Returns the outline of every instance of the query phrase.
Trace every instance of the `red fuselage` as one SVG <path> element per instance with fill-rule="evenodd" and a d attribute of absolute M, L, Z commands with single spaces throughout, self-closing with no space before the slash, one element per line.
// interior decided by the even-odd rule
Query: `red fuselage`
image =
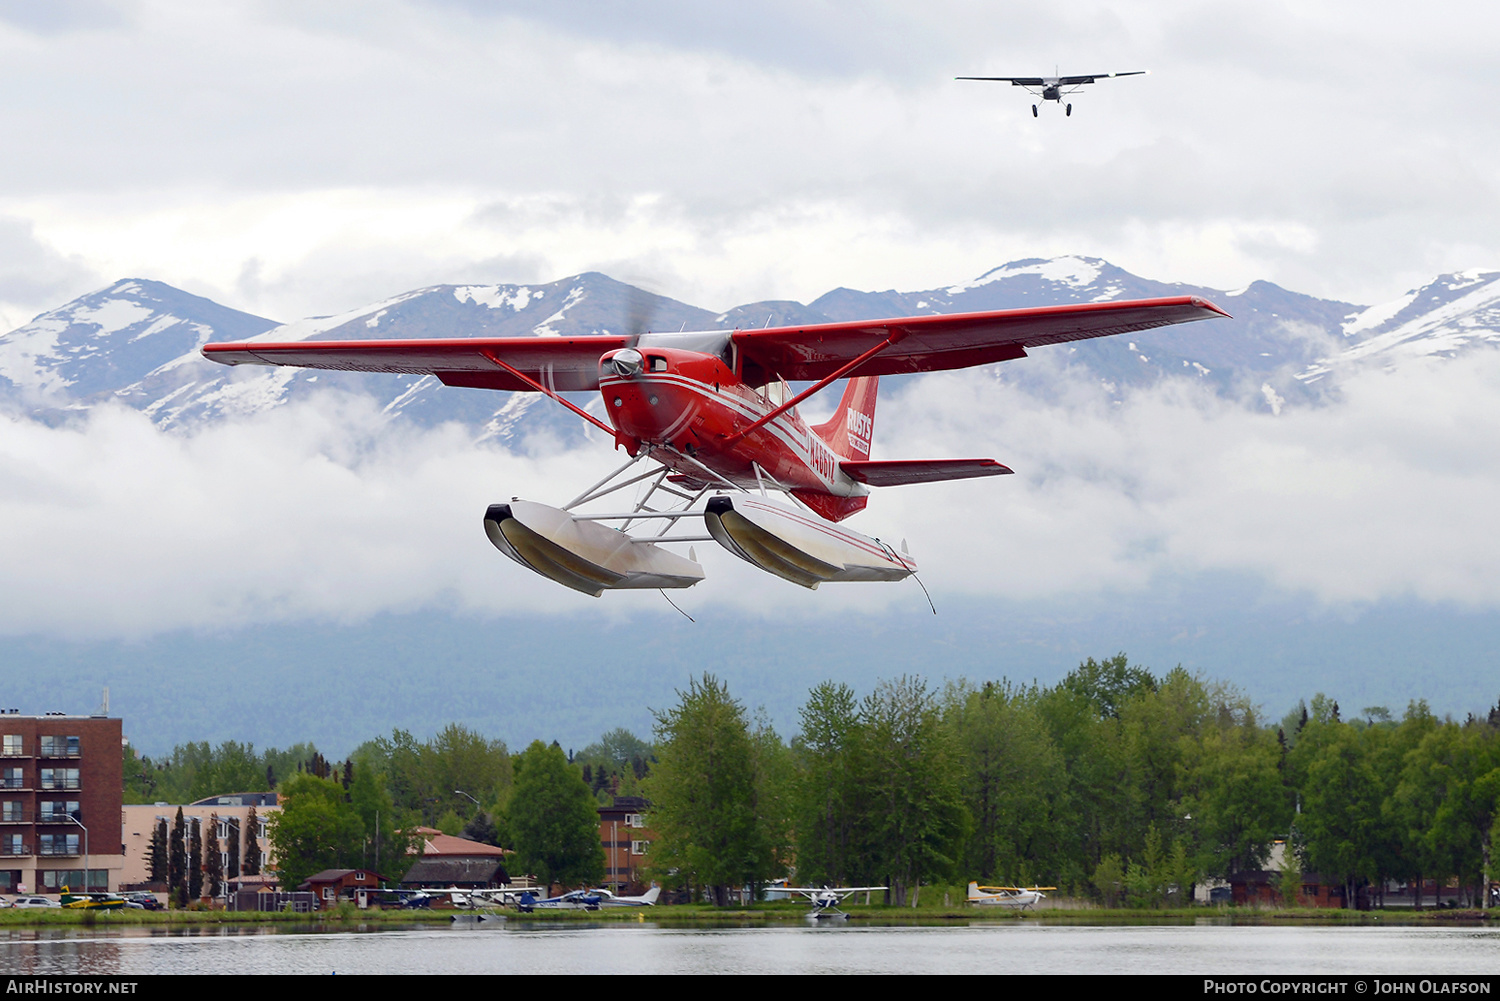
<path fill-rule="evenodd" d="M 643 445 L 651 447 L 654 456 L 686 478 L 699 483 L 717 483 L 704 468 L 738 486 L 756 488 L 757 470 L 791 491 L 822 516 L 836 521 L 864 507 L 868 490 L 839 469 L 840 457 L 818 433 L 827 427 L 809 428 L 794 407 L 749 432 L 745 431 L 784 401 L 785 383 L 773 382 L 763 392 L 748 387 L 721 357 L 699 351 L 654 347 L 606 352 L 600 363 L 600 391 L 618 440 L 634 456 Z"/>

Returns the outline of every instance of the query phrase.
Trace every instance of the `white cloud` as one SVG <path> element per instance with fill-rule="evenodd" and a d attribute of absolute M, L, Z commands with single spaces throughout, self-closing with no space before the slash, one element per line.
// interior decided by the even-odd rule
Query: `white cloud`
<path fill-rule="evenodd" d="M 609 4 L 530 5 L 429 2 L 192 4 L 152 0 L 128 4 L 73 3 L 58 18 L 0 14 L 0 85 L 19 98 L 0 106 L 0 209 L 80 269 L 71 291 L 127 274 L 158 278 L 279 319 L 326 313 L 436 280 L 551 279 L 611 261 L 662 276 L 665 292 L 718 310 L 756 296 L 809 299 L 835 285 L 910 288 L 959 282 L 1009 258 L 1067 253 L 1096 254 L 1151 278 L 1235 288 L 1257 278 L 1352 302 L 1382 301 L 1438 272 L 1500 260 L 1500 190 L 1493 173 L 1500 140 L 1471 117 L 1498 83 L 1486 45 L 1499 17 L 1490 5 L 1454 3 L 1417 20 L 1400 4 L 1089 4 L 1059 8 L 941 3 L 926 6 L 759 3 L 730 9 L 660 1 L 621 13 Z M 1037 72 L 1061 68 L 1150 68 L 1154 75 L 1100 83 L 1077 97 L 1074 116 L 1030 117 L 1029 99 L 1013 87 L 954 82 L 956 74 Z M 551 204 L 550 223 L 524 213 L 498 226 L 485 207 Z"/>
<path fill-rule="evenodd" d="M 1487 609 L 1500 607 L 1500 543 L 1488 525 L 1500 502 L 1500 459 L 1490 446 L 1500 429 L 1500 352 L 1478 352 L 1459 360 L 1410 362 L 1399 372 L 1365 370 L 1346 381 L 1341 402 L 1321 408 L 1285 408 L 1279 417 L 1223 401 L 1188 380 L 1130 394 L 1119 407 L 1090 384 L 1064 383 L 1044 401 L 996 380 L 990 370 L 932 376 L 888 388 L 876 424 L 877 458 L 991 455 L 1018 470 L 1012 477 L 882 490 L 850 525 L 893 542 L 906 538 L 939 602 L 952 593 L 1064 603 L 1141 590 L 1211 570 L 1253 574 L 1277 590 L 1339 608 L 1398 597 Z M 476 445 L 456 426 L 426 432 L 384 423 L 365 401 L 332 396 L 186 435 L 161 433 L 135 411 L 105 407 L 62 429 L 14 419 L 0 423 L 0 632 L 82 636 L 127 636 L 302 619 L 356 621 L 380 612 L 432 607 L 485 615 L 577 613 L 619 618 L 664 605 L 656 594 L 612 593 L 596 601 L 551 584 L 504 559 L 483 537 L 480 515 L 489 503 L 515 495 L 559 504 L 619 460 L 605 445 L 527 457 Z M 673 598 L 690 611 L 730 608 L 774 617 L 822 616 L 924 603 L 912 585 L 827 585 L 814 594 L 758 572 L 706 542 L 696 545 L 709 580 Z"/>

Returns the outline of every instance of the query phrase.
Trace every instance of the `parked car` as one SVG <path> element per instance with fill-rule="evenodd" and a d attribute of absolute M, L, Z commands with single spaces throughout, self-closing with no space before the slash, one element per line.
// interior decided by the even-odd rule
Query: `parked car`
<path fill-rule="evenodd" d="M 154 893 L 143 891 L 134 891 L 123 894 L 129 908 L 138 908 L 148 910 L 160 910 L 164 908 Z"/>
<path fill-rule="evenodd" d="M 21 896 L 14 899 L 12 906 L 18 908 L 60 908 L 61 904 L 57 901 L 41 896 Z"/>

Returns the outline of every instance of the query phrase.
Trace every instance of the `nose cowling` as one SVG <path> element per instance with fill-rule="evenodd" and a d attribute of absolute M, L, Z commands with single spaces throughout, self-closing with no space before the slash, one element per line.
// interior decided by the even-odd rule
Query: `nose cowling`
<path fill-rule="evenodd" d="M 634 348 L 627 347 L 606 355 L 601 361 L 601 369 L 612 370 L 613 374 L 621 378 L 633 378 L 639 375 L 644 369 L 644 359 L 641 353 Z"/>

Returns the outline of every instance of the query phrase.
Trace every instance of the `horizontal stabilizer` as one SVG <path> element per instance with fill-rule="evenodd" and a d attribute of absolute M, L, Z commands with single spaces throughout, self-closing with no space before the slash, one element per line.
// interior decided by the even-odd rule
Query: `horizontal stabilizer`
<path fill-rule="evenodd" d="M 1009 474 L 1014 471 L 990 458 L 975 459 L 902 460 L 894 461 L 847 461 L 840 463 L 840 468 L 854 480 L 873 486 L 890 486 Z"/>

